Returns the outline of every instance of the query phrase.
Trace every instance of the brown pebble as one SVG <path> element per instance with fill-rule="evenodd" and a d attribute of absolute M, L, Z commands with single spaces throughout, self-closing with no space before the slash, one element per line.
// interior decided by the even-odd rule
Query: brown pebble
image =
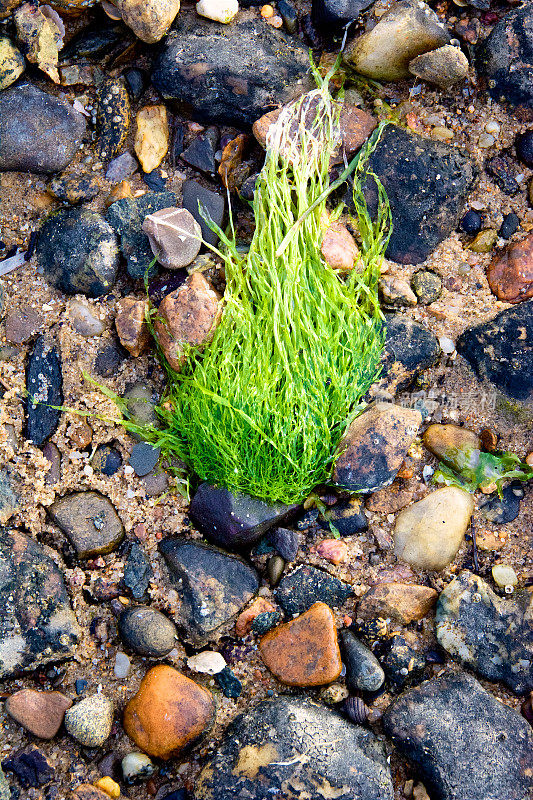
<path fill-rule="evenodd" d="M 7 315 L 5 320 L 6 332 L 6 340 L 14 344 L 22 344 L 28 341 L 42 329 L 43 325 L 43 319 L 41 315 L 28 307 L 25 306 L 21 308 L 10 310 Z"/>
<path fill-rule="evenodd" d="M 366 500 L 366 508 L 370 511 L 379 515 L 383 515 L 397 512 L 408 505 L 413 498 L 413 492 L 406 489 L 402 489 L 397 483 L 393 483 L 391 486 L 378 490 L 370 495 Z"/>
<path fill-rule="evenodd" d="M 334 564 L 338 564 L 346 560 L 348 548 L 345 542 L 339 539 L 324 539 L 316 547 L 316 551 L 318 555 Z"/>
<path fill-rule="evenodd" d="M 68 796 L 68 800 L 109 800 L 109 795 L 100 789 L 90 784 L 81 784 Z"/>
<path fill-rule="evenodd" d="M 203 688 L 174 668 L 164 665 L 158 665 L 149 670 L 143 679 L 139 689 L 126 706 L 124 713 L 124 728 L 126 732 L 139 748 L 150 756 L 167 759 L 178 753 L 188 744 L 198 738 L 214 719 L 215 705 L 210 692 Z"/>
<path fill-rule="evenodd" d="M 488 452 L 492 452 L 496 449 L 498 442 L 498 435 L 489 428 L 485 428 L 481 430 L 479 435 L 483 449 Z"/>
<path fill-rule="evenodd" d="M 9 715 L 25 728 L 36 736 L 42 739 L 52 739 L 57 733 L 63 721 L 65 713 L 72 705 L 72 700 L 59 692 L 41 692 L 27 688 L 16 692 L 5 701 L 5 708 Z"/>
<path fill-rule="evenodd" d="M 137 357 L 147 349 L 150 341 L 150 334 L 146 320 L 146 316 L 148 303 L 146 299 L 137 299 L 133 297 L 123 297 L 117 303 L 117 313 L 115 319 L 115 324 L 118 336 L 121 343 L 124 347 L 132 356 Z"/>
<path fill-rule="evenodd" d="M 376 617 L 389 618 L 400 623 L 405 624 L 422 619 L 429 612 L 436 602 L 438 595 L 437 591 L 430 587 L 396 582 L 390 583 L 381 583 L 369 590 L 362 598 L 357 609 L 357 617 L 361 619 L 372 619 Z"/>
<path fill-rule="evenodd" d="M 336 269 L 343 273 L 351 272 L 355 267 L 358 273 L 364 270 L 364 265 L 360 257 L 360 253 L 356 243 L 346 226 L 339 222 L 335 222 L 326 228 L 321 245 L 321 253 L 324 260 L 332 269 Z"/>
<path fill-rule="evenodd" d="M 499 299 L 512 303 L 517 303 L 533 297 L 533 233 L 522 240 L 508 246 L 503 253 L 496 257 L 487 270 L 487 277 L 491 290 Z"/>
<path fill-rule="evenodd" d="M 235 632 L 238 637 L 242 637 L 246 635 L 250 632 L 254 620 L 260 613 L 273 612 L 276 610 L 274 605 L 264 598 L 258 597 L 254 599 L 251 605 L 240 614 L 236 622 L 235 628 Z"/>
<path fill-rule="evenodd" d="M 342 666 L 334 615 L 328 605 L 318 601 L 310 609 L 291 621 L 268 632 L 260 641 L 260 652 L 264 662 L 268 668 L 282 683 L 295 686 L 318 686 L 333 682 L 340 674 Z"/>
<path fill-rule="evenodd" d="M 113 188 L 107 197 L 105 202 L 105 206 L 108 207 L 112 205 L 115 202 L 119 200 L 132 197 L 131 185 L 129 181 L 123 180 L 115 186 Z"/>

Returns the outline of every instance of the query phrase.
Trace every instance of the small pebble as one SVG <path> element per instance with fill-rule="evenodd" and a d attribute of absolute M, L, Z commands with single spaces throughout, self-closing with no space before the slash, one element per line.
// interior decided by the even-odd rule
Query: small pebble
<path fill-rule="evenodd" d="M 518 159 L 528 167 L 533 168 L 533 129 L 531 129 L 522 134 L 519 134 L 516 139 L 516 150 Z"/>
<path fill-rule="evenodd" d="M 491 147 L 495 144 L 495 137 L 488 133 L 484 133 L 479 136 L 478 141 L 478 146 L 483 149 L 487 149 Z"/>
<path fill-rule="evenodd" d="M 154 469 L 159 459 L 161 452 L 159 448 L 154 447 L 150 444 L 145 442 L 139 442 L 133 446 L 130 454 L 129 465 L 134 469 L 136 476 L 145 476 Z"/>
<path fill-rule="evenodd" d="M 501 227 L 499 233 L 500 236 L 505 239 L 509 239 L 518 229 L 520 224 L 520 219 L 515 213 L 511 212 L 504 216 Z"/>
<path fill-rule="evenodd" d="M 224 669 L 215 675 L 215 679 L 219 685 L 224 695 L 225 696 L 231 699 L 235 699 L 239 697 L 242 692 L 242 684 L 229 667 L 225 667 Z"/>
<path fill-rule="evenodd" d="M 282 576 L 285 565 L 284 559 L 277 555 L 274 555 L 268 561 L 267 566 L 267 570 L 269 582 L 272 587 L 277 586 Z"/>
<path fill-rule="evenodd" d="M 110 734 L 113 720 L 114 707 L 111 700 L 100 694 L 95 694 L 84 699 L 66 711 L 64 723 L 67 732 L 75 739 L 86 747 L 98 747 L 104 744 Z"/>
<path fill-rule="evenodd" d="M 117 679 L 123 679 L 127 678 L 131 671 L 131 663 L 129 657 L 125 653 L 121 652 L 117 652 L 115 659 L 114 674 Z"/>
<path fill-rule="evenodd" d="M 492 575 L 495 582 L 500 588 L 515 587 L 518 583 L 518 578 L 515 571 L 511 566 L 503 564 L 498 564 L 492 567 Z"/>
<path fill-rule="evenodd" d="M 482 223 L 482 216 L 476 211 L 470 208 L 463 217 L 460 223 L 460 229 L 464 232 L 472 235 L 476 234 L 480 231 Z"/>
<path fill-rule="evenodd" d="M 501 128 L 500 124 L 496 120 L 491 120 L 485 124 L 485 131 L 489 134 L 491 134 L 496 137 L 499 135 Z"/>
<path fill-rule="evenodd" d="M 223 670 L 227 665 L 225 659 L 220 653 L 213 651 L 203 651 L 187 659 L 187 666 L 192 670 L 201 673 L 205 673 L 211 675 L 215 675 Z"/>
<path fill-rule="evenodd" d="M 479 232 L 467 248 L 476 253 L 487 253 L 491 251 L 498 238 L 498 232 L 492 229 L 486 229 Z"/>
<path fill-rule="evenodd" d="M 439 344 L 441 348 L 442 352 L 449 355 L 455 351 L 455 343 L 448 337 L 443 336 L 439 338 Z"/>
<path fill-rule="evenodd" d="M 211 20 L 226 24 L 232 21 L 238 12 L 239 9 L 238 0 L 200 0 L 196 5 L 196 10 L 199 15 Z"/>
<path fill-rule="evenodd" d="M 149 756 L 143 753 L 134 751 L 127 754 L 122 760 L 121 765 L 124 782 L 128 785 L 149 779 L 155 772 L 156 768 Z"/>
<path fill-rule="evenodd" d="M 120 796 L 120 786 L 109 776 L 105 776 L 96 781 L 94 785 L 97 789 L 99 789 L 106 794 L 113 800 L 117 800 Z"/>

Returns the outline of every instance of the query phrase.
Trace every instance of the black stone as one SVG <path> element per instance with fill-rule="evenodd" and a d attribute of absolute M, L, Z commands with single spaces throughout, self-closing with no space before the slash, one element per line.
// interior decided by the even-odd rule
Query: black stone
<path fill-rule="evenodd" d="M 340 630 L 339 635 L 342 657 L 346 670 L 346 680 L 348 688 L 355 692 L 360 691 L 375 692 L 384 684 L 385 675 L 378 661 L 371 651 L 364 644 L 359 641 L 349 629 L 345 628 Z"/>
<path fill-rule="evenodd" d="M 499 233 L 500 236 L 505 239 L 509 239 L 518 229 L 520 225 L 520 219 L 515 213 L 511 212 L 504 216 L 501 227 Z"/>
<path fill-rule="evenodd" d="M 48 339 L 44 336 L 40 336 L 37 340 L 34 348 L 29 357 L 26 375 L 26 388 L 28 395 L 26 403 L 26 417 L 25 438 L 32 440 L 36 447 L 41 447 L 56 430 L 61 416 L 61 411 L 53 406 L 60 407 L 63 403 L 61 359 L 57 347 Z"/>
<path fill-rule="evenodd" d="M 195 800 L 232 800 L 245 797 L 249 800 L 304 797 L 310 800 L 322 800 L 328 796 L 343 800 L 393 800 L 394 792 L 384 747 L 369 730 L 351 723 L 331 710 L 305 698 L 280 697 L 259 703 L 237 717 L 224 733 L 222 740 L 208 760 L 198 778 L 194 792 Z M 255 753 L 260 760 L 247 760 Z"/>
<path fill-rule="evenodd" d="M 131 34 L 122 22 L 112 24 L 107 16 L 102 15 L 98 23 L 83 29 L 77 34 L 73 36 L 60 52 L 60 58 L 62 62 L 69 60 L 78 61 L 85 58 L 99 62 L 103 57 L 112 54 L 115 50 L 121 53 L 132 39 Z"/>
<path fill-rule="evenodd" d="M 517 135 L 515 143 L 517 156 L 520 161 L 530 168 L 533 168 L 533 128 L 523 133 Z"/>
<path fill-rule="evenodd" d="M 78 177 L 77 176 L 60 176 L 51 180 L 47 186 L 48 192 L 60 200 L 75 205 L 82 202 L 87 202 L 96 197 L 100 190 L 100 183 L 98 179 L 94 177 Z M 34 238 L 35 246 L 38 240 L 36 232 Z"/>
<path fill-rule="evenodd" d="M 225 209 L 225 202 L 222 196 L 202 186 L 195 181 L 191 180 L 186 180 L 182 187 L 182 206 L 190 212 L 200 226 L 203 239 L 209 244 L 216 245 L 218 241 L 218 234 L 209 227 L 207 220 L 211 219 L 217 225 L 221 228 L 223 222 Z"/>
<path fill-rule="evenodd" d="M 245 201 L 252 202 L 254 198 L 255 189 L 258 177 L 258 173 L 253 173 L 255 174 L 249 176 L 242 184 L 238 190 L 240 198 Z"/>
<path fill-rule="evenodd" d="M 132 448 L 129 459 L 129 464 L 134 470 L 136 475 L 141 477 L 146 475 L 154 469 L 158 462 L 161 454 L 161 449 L 142 441 L 135 444 Z"/>
<path fill-rule="evenodd" d="M 138 101 L 149 84 L 149 77 L 144 71 L 136 68 L 130 68 L 124 71 L 123 76 L 127 84 L 130 93 L 133 100 Z"/>
<path fill-rule="evenodd" d="M 41 91 L 31 84 L 24 84 L 6 89 L 0 93 L 0 171 L 14 170 L 24 172 L 51 173 L 61 171 L 71 162 L 80 146 L 86 130 L 86 122 L 84 116 L 73 109 L 70 104 Z"/>
<path fill-rule="evenodd" d="M 242 694 L 242 683 L 234 674 L 229 667 L 226 666 L 225 668 L 214 676 L 222 691 L 225 696 L 231 699 L 236 699 Z"/>
<path fill-rule="evenodd" d="M 76 679 L 75 682 L 75 686 L 76 694 L 79 696 L 83 694 L 88 685 L 88 681 L 84 679 Z"/>
<path fill-rule="evenodd" d="M 527 722 L 518 714 L 486 692 L 475 679 L 464 673 L 448 673 L 428 681 L 405 693 L 389 706 L 383 717 L 384 728 L 396 746 L 412 764 L 431 796 L 435 800 L 527 800 L 533 788 L 533 735 Z"/>
<path fill-rule="evenodd" d="M 81 633 L 72 610 L 62 574 L 52 559 L 37 542 L 15 530 L 0 529 L 0 562 L 3 566 L 0 576 L 0 587 L 4 600 L 0 606 L 0 678 L 18 674 L 22 671 L 34 669 L 43 664 L 66 659 L 73 655 Z"/>
<path fill-rule="evenodd" d="M 440 355 L 441 349 L 437 338 L 434 333 L 405 315 L 397 314 L 385 315 L 386 335 L 384 350 L 381 359 L 382 371 L 379 382 L 376 386 L 377 394 L 382 389 L 392 394 L 406 389 L 409 385 L 421 372 L 434 364 Z"/>
<path fill-rule="evenodd" d="M 166 185 L 166 179 L 162 176 L 160 168 L 157 168 L 148 173 L 143 172 L 142 174 L 143 180 L 150 189 L 155 192 L 164 192 Z"/>
<path fill-rule="evenodd" d="M 99 445 L 91 462 L 93 469 L 107 476 L 112 476 L 119 470 L 122 465 L 122 458 L 120 452 L 112 446 L 105 444 Z"/>
<path fill-rule="evenodd" d="M 533 301 L 525 301 L 501 312 L 490 321 L 467 329 L 459 338 L 456 345 L 458 353 L 470 363 L 478 377 L 489 381 L 511 400 L 533 408 Z"/>
<path fill-rule="evenodd" d="M 295 560 L 301 541 L 301 537 L 298 532 L 285 528 L 277 528 L 269 532 L 268 539 L 270 543 L 280 556 L 287 562 L 291 562 Z"/>
<path fill-rule="evenodd" d="M 96 122 L 98 135 L 97 151 L 99 160 L 107 161 L 113 158 L 119 151 L 125 141 L 129 129 L 130 119 L 130 102 L 128 90 L 124 78 L 106 77 L 98 89 L 97 116 Z"/>
<path fill-rule="evenodd" d="M 470 209 L 465 214 L 461 220 L 459 227 L 464 232 L 471 235 L 475 235 L 481 230 L 482 224 L 482 215 L 477 211 Z"/>
<path fill-rule="evenodd" d="M 54 778 L 54 771 L 42 753 L 37 748 L 31 748 L 24 751 L 19 751 L 2 762 L 2 768 L 7 772 L 11 772 L 16 776 L 23 789 L 36 788 L 47 784 Z"/>
<path fill-rule="evenodd" d="M 240 559 L 214 548 L 178 538 L 167 538 L 160 543 L 159 547 L 169 568 L 172 583 L 180 595 L 181 603 L 179 613 L 181 622 L 190 638 L 200 642 L 210 636 L 223 624 L 233 618 L 258 590 L 259 579 L 256 571 Z"/>
<path fill-rule="evenodd" d="M 240 494 L 234 494 L 225 489 L 214 487 L 207 483 L 201 483 L 191 503 L 189 514 L 197 529 L 215 543 L 228 548 L 240 547 L 253 544 L 268 530 L 286 519 L 297 506 L 289 506 L 278 504 L 270 504 L 260 499 Z"/>
<path fill-rule="evenodd" d="M 533 106 L 533 7 L 531 3 L 526 3 L 519 8 L 511 10 L 496 24 L 487 38 L 476 47 L 477 69 L 486 79 L 491 97 L 499 102 L 505 101 L 513 105 L 523 105 L 529 108 Z"/>
<path fill-rule="evenodd" d="M 46 280 L 54 287 L 67 294 L 81 293 L 91 297 L 98 297 L 109 292 L 115 282 L 119 261 L 118 241 L 110 225 L 97 213 L 84 208 L 60 209 L 48 217 L 40 228 L 36 245 L 36 254 L 38 265 L 42 268 Z"/>
<path fill-rule="evenodd" d="M 212 125 L 202 134 L 196 137 L 186 150 L 182 152 L 181 157 L 187 164 L 200 171 L 210 175 L 214 175 L 216 171 L 216 164 L 215 155 L 217 150 L 218 140 L 218 129 Z"/>
<path fill-rule="evenodd" d="M 374 0 L 313 0 L 312 5 L 312 18 L 315 24 L 319 27 L 323 25 L 339 28 L 351 21 L 358 19 L 362 12 L 371 6 Z"/>
<path fill-rule="evenodd" d="M 165 656 L 175 648 L 177 643 L 177 629 L 173 622 L 160 612 L 148 606 L 135 606 L 123 612 L 119 618 L 118 629 L 122 640 L 134 651 L 143 656 L 154 658 L 160 658 Z"/>
<path fill-rule="evenodd" d="M 117 340 L 113 343 L 106 345 L 103 349 L 99 351 L 95 358 L 94 367 L 98 375 L 108 378 L 115 376 L 122 363 L 128 357 L 128 353 Z"/>
<path fill-rule="evenodd" d="M 124 583 L 131 592 L 134 598 L 138 600 L 144 596 L 148 588 L 150 581 L 153 576 L 153 570 L 142 548 L 137 542 L 133 542 L 128 554 L 124 569 Z"/>
<path fill-rule="evenodd" d="M 234 20 L 230 26 L 214 26 L 211 21 L 198 18 L 194 15 L 180 14 L 172 32 L 166 38 L 152 74 L 152 84 L 167 99 L 177 99 L 191 104 L 197 115 L 216 123 L 224 122 L 241 125 L 252 125 L 263 113 L 300 95 L 308 87 L 309 58 L 307 49 L 301 42 L 264 24 L 262 19 L 245 15 Z"/>
<path fill-rule="evenodd" d="M 393 229 L 386 255 L 394 261 L 404 264 L 416 264 L 424 261 L 440 243 L 457 227 L 465 200 L 477 177 L 477 168 L 472 159 L 457 148 L 441 142 L 436 142 L 408 132 L 391 124 L 385 129 L 377 146 L 369 159 L 368 169 L 377 175 L 385 189 L 391 206 Z M 371 212 L 376 213 L 378 199 L 377 186 L 370 178 L 366 183 L 365 194 Z M 351 204 L 351 192 L 344 198 Z"/>
<path fill-rule="evenodd" d="M 293 34 L 298 30 L 298 15 L 294 7 L 286 0 L 278 0 L 276 7 L 278 12 L 282 19 L 288 33 Z"/>
<path fill-rule="evenodd" d="M 496 496 L 480 504 L 480 512 L 485 519 L 494 524 L 505 524 L 514 521 L 518 516 L 520 512 L 520 504 L 521 500 L 524 496 L 524 490 L 522 486 L 519 482 L 515 481 L 511 484 L 503 489 L 501 498 Z"/>
<path fill-rule="evenodd" d="M 397 635 L 392 637 L 386 644 L 384 656 L 379 660 L 389 681 L 394 689 L 398 689 L 416 681 L 420 678 L 426 665 L 426 661 L 424 655 L 413 647 L 402 635 Z"/>
<path fill-rule="evenodd" d="M 323 570 L 310 566 L 299 566 L 288 575 L 283 578 L 275 591 L 276 600 L 286 613 L 291 615 L 300 614 L 306 611 L 317 601 L 324 602 L 332 608 L 342 606 L 345 601 L 352 593 L 352 586 L 331 575 Z"/>
<path fill-rule="evenodd" d="M 455 658 L 490 680 L 501 680 L 516 693 L 523 693 L 533 689 L 533 598 L 528 591 L 514 599 L 501 598 L 478 576 L 465 570 L 446 587 L 439 597 L 436 613 L 436 631 L 440 645 Z"/>
<path fill-rule="evenodd" d="M 521 189 L 516 179 L 516 171 L 513 163 L 510 159 L 500 156 L 495 156 L 487 161 L 485 165 L 486 172 L 493 177 L 496 183 L 503 192 L 508 195 L 516 194 Z"/>
<path fill-rule="evenodd" d="M 252 632 L 257 635 L 262 636 L 281 622 L 281 613 L 274 611 L 270 612 L 262 612 L 255 617 L 252 623 Z"/>
<path fill-rule="evenodd" d="M 148 269 L 150 275 L 157 271 L 157 264 L 149 269 L 154 258 L 147 235 L 142 231 L 142 224 L 146 216 L 164 208 L 178 206 L 178 197 L 172 192 L 165 192 L 153 191 L 136 198 L 124 198 L 113 203 L 109 208 L 106 214 L 106 219 L 120 238 L 120 248 L 127 262 L 128 273 L 135 279 L 142 279 Z"/>
<path fill-rule="evenodd" d="M 361 500 L 355 497 L 345 500 L 341 500 L 319 517 L 319 524 L 322 529 L 337 533 L 344 537 L 360 533 L 368 529 L 368 522 Z"/>

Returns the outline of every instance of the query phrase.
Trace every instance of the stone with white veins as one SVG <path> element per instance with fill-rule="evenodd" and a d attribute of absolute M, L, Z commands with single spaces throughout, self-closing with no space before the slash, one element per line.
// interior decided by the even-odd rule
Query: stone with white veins
<path fill-rule="evenodd" d="M 202 234 L 200 225 L 187 209 L 174 207 L 159 210 L 147 216 L 143 223 L 143 231 L 147 234 L 152 251 L 161 265 L 169 269 L 178 269 L 189 265 L 196 257 L 200 250 L 202 242 Z"/>

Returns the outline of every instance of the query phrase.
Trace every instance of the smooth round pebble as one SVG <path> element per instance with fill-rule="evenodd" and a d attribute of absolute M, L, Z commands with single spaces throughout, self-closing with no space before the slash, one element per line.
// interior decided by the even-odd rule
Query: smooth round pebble
<path fill-rule="evenodd" d="M 485 124 L 485 131 L 489 134 L 491 134 L 496 137 L 499 135 L 501 128 L 500 124 L 496 120 L 491 120 Z"/>
<path fill-rule="evenodd" d="M 141 752 L 134 751 L 127 754 L 122 760 L 121 765 L 124 780 L 127 785 L 149 779 L 154 773 L 156 768 L 149 756 Z"/>
<path fill-rule="evenodd" d="M 504 564 L 498 564 L 492 567 L 492 575 L 495 582 L 500 588 L 505 588 L 508 586 L 515 587 L 518 583 L 518 578 L 515 571 L 511 566 Z"/>
<path fill-rule="evenodd" d="M 213 651 L 203 651 L 187 659 L 187 666 L 192 670 L 201 673 L 205 673 L 213 676 L 223 670 L 226 666 L 226 662 L 224 658 L 220 653 Z"/>
<path fill-rule="evenodd" d="M 476 234 L 480 231 L 482 224 L 482 217 L 476 210 L 471 209 L 465 213 L 460 223 L 460 229 L 466 233 L 472 235 Z"/>
<path fill-rule="evenodd" d="M 122 458 L 120 452 L 108 444 L 101 444 L 97 449 L 91 463 L 94 470 L 108 476 L 112 476 L 119 470 L 122 465 Z"/>
<path fill-rule="evenodd" d="M 131 663 L 129 658 L 126 653 L 121 652 L 117 652 L 115 659 L 114 674 L 117 679 L 125 679 L 130 674 L 131 670 Z"/>
<path fill-rule="evenodd" d="M 493 135 L 486 133 L 484 133 L 479 136 L 478 141 L 478 146 L 483 149 L 487 149 L 491 147 L 495 144 L 495 139 Z"/>
<path fill-rule="evenodd" d="M 439 344 L 443 353 L 448 354 L 452 354 L 455 350 L 455 343 L 448 337 L 443 336 L 438 338 Z"/>
<path fill-rule="evenodd" d="M 120 635 L 124 642 L 136 652 L 141 655 L 158 658 L 166 655 L 176 646 L 177 630 L 173 622 L 160 612 L 148 606 L 139 606 L 126 610 L 120 617 L 118 626 Z"/>
<path fill-rule="evenodd" d="M 146 442 L 139 442 L 133 446 L 130 454 L 129 461 L 130 466 L 134 469 L 136 475 L 141 477 L 146 475 L 154 469 L 159 459 L 161 452 L 159 448 L 154 447 L 150 444 Z"/>
<path fill-rule="evenodd" d="M 504 216 L 501 227 L 499 231 L 500 236 L 505 239 L 509 239 L 518 229 L 520 225 L 520 219 L 514 212 L 510 212 Z"/>
<path fill-rule="evenodd" d="M 198 14 L 208 19 L 226 24 L 232 21 L 238 12 L 239 9 L 238 0 L 199 0 L 196 5 L 196 10 Z"/>
<path fill-rule="evenodd" d="M 76 332 L 80 335 L 87 338 L 101 335 L 104 330 L 104 326 L 102 322 L 86 304 L 77 300 L 71 300 L 68 305 L 67 314 L 69 321 Z"/>
<path fill-rule="evenodd" d="M 84 699 L 66 711 L 64 722 L 67 732 L 75 739 L 83 745 L 91 748 L 98 747 L 104 744 L 110 734 L 113 720 L 114 706 L 112 701 L 103 695 L 95 694 Z"/>

